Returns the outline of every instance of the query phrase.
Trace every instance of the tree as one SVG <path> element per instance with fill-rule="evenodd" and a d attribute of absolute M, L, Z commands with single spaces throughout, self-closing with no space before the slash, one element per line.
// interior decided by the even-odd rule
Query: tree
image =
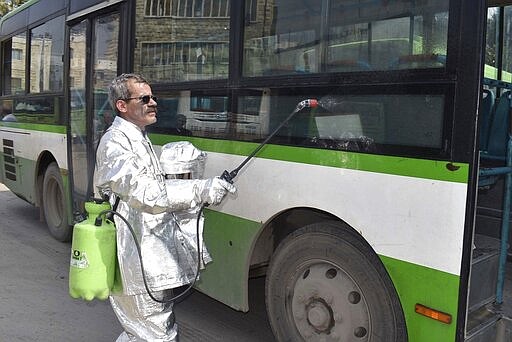
<path fill-rule="evenodd" d="M 2 17 L 7 13 L 12 10 L 18 7 L 24 3 L 28 1 L 29 0 L 8 0 L 4 1 L 0 1 L 0 17 Z"/>
<path fill-rule="evenodd" d="M 496 46 L 497 48 L 497 34 L 499 18 L 498 11 L 496 7 L 488 12 L 487 21 L 486 39 L 485 58 L 485 64 L 492 66 L 497 66 L 497 54 L 496 56 L 497 51 Z"/>

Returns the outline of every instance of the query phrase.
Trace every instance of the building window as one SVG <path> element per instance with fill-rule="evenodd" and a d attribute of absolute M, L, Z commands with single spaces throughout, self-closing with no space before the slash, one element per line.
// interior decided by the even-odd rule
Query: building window
<path fill-rule="evenodd" d="M 23 87 L 23 80 L 20 78 L 14 78 L 14 76 L 11 80 L 11 85 L 13 88 L 14 89 L 22 89 Z"/>
<path fill-rule="evenodd" d="M 2 94 L 5 95 L 20 94 L 25 92 L 25 85 L 26 65 L 24 56 L 26 52 L 26 33 L 24 32 L 7 40 L 2 44 L 3 52 L 2 70 L 0 72 L 3 82 Z"/>
<path fill-rule="evenodd" d="M 142 73 L 152 75 L 158 80 L 171 79 L 175 81 L 227 78 L 229 55 L 229 44 L 226 42 L 174 42 L 172 43 L 142 43 L 141 63 Z M 154 74 L 158 70 L 158 75 Z"/>
<path fill-rule="evenodd" d="M 256 0 L 247 0 L 246 5 L 246 20 L 252 22 L 256 22 L 257 16 L 257 7 L 258 1 Z"/>
<path fill-rule="evenodd" d="M 21 49 L 13 49 L 12 52 L 12 59 L 15 60 L 21 61 L 23 58 L 23 50 Z"/>
<path fill-rule="evenodd" d="M 199 17 L 227 18 L 230 14 L 230 0 L 146 0 L 145 5 L 145 15 L 151 17 L 168 17 L 172 16 L 177 17 L 186 17 L 188 18 Z"/>

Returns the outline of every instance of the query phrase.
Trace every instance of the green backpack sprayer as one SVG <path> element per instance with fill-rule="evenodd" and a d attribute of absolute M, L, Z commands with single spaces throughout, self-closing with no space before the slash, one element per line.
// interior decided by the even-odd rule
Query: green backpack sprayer
<path fill-rule="evenodd" d="M 95 224 L 96 218 L 101 212 L 108 211 L 112 208 L 108 202 L 99 203 L 93 202 L 86 202 L 84 207 L 89 217 L 84 221 L 78 223 L 74 226 L 71 253 L 69 280 L 69 293 L 74 298 L 81 298 L 88 301 L 92 300 L 96 298 L 103 300 L 107 299 L 114 285 L 114 281 L 117 258 L 116 253 L 116 232 L 114 224 L 109 220 L 102 220 L 99 226 Z"/>
<path fill-rule="evenodd" d="M 113 209 L 108 201 L 97 200 L 84 203 L 87 215 L 87 219 L 74 225 L 72 244 L 72 251 L 70 263 L 69 282 L 69 292 L 72 298 L 79 298 L 90 301 L 96 298 L 102 300 L 106 300 L 112 291 L 119 291 L 120 280 L 118 273 L 116 278 L 117 261 L 116 246 L 116 231 L 114 222 L 106 216 L 117 216 L 126 223 L 134 239 L 141 265 L 144 284 L 147 292 L 154 301 L 162 303 L 172 302 L 183 296 L 194 286 L 200 271 L 200 260 L 198 256 L 198 263 L 194 281 L 190 284 L 185 291 L 174 297 L 163 301 L 154 297 L 147 284 L 144 269 L 140 245 L 132 228 L 125 218 L 115 211 L 119 198 L 117 198 Z M 236 168 L 230 172 L 224 171 L 221 178 L 232 184 L 239 171 L 246 165 L 295 114 L 305 108 L 315 108 L 319 105 L 316 99 L 308 99 L 300 102 L 291 114 Z M 203 204 L 198 213 L 197 228 L 197 237 L 198 255 L 201 255 L 199 238 L 200 220 L 204 207 L 209 204 Z"/>

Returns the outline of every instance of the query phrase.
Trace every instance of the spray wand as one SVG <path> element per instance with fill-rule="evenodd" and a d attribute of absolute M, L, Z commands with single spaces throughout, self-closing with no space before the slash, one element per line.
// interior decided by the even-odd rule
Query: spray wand
<path fill-rule="evenodd" d="M 300 111 L 305 108 L 316 108 L 318 105 L 318 101 L 315 99 L 307 99 L 298 103 L 295 109 L 290 113 L 286 119 L 282 121 L 266 139 L 248 156 L 245 159 L 239 166 L 231 171 L 230 172 L 226 170 L 222 173 L 221 178 L 230 183 L 233 184 L 233 180 L 237 175 L 240 170 L 266 145 L 278 132 L 294 115 Z"/>

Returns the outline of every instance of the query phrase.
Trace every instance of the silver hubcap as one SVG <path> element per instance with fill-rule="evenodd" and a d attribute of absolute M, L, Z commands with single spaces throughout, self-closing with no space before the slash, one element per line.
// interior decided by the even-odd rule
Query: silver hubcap
<path fill-rule="evenodd" d="M 323 260 L 312 260 L 301 267 L 302 272 L 296 281 L 292 290 L 292 314 L 297 328 L 302 337 L 308 341 L 367 341 L 370 334 L 370 320 L 368 308 L 361 290 L 351 277 L 340 268 Z"/>

